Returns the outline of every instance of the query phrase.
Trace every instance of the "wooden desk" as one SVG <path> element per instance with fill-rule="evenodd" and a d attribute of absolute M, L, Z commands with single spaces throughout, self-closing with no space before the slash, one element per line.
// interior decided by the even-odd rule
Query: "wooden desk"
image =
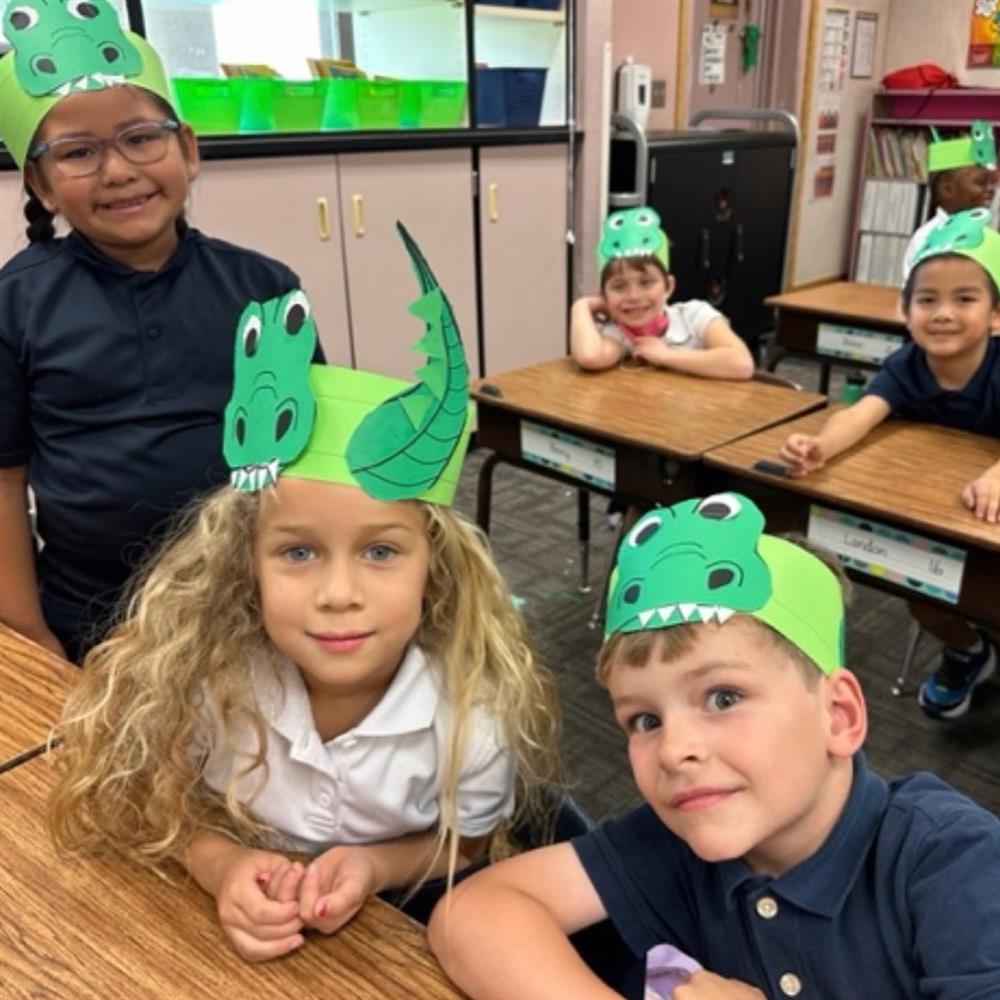
<path fill-rule="evenodd" d="M 78 670 L 63 660 L 0 623 L 0 772 L 44 750 L 50 732 L 60 717 L 65 696 L 78 674 Z"/>
<path fill-rule="evenodd" d="M 931 425 L 890 420 L 877 427 L 861 444 L 840 455 L 826 467 L 801 479 L 779 478 L 751 469 L 760 458 L 776 462 L 778 449 L 786 435 L 794 432 L 817 433 L 828 413 L 815 413 L 713 450 L 705 456 L 706 465 L 724 471 L 728 485 L 753 497 L 765 511 L 770 530 L 805 530 L 811 503 L 863 519 L 871 531 L 881 527 L 919 535 L 933 542 L 963 550 L 966 556 L 957 605 L 928 593 L 900 586 L 883 576 L 848 570 L 858 579 L 902 597 L 924 600 L 943 608 L 956 608 L 971 618 L 1000 627 L 1000 527 L 975 518 L 960 502 L 960 488 L 1000 458 L 1000 443 L 995 439 Z"/>
<path fill-rule="evenodd" d="M 775 307 L 775 349 L 767 363 L 771 370 L 787 355 L 807 356 L 822 362 L 820 392 L 827 394 L 831 362 L 876 369 L 885 355 L 905 342 L 907 335 L 904 318 L 900 310 L 900 288 L 849 282 L 837 282 L 768 297 L 764 304 Z"/>
<path fill-rule="evenodd" d="M 322 996 L 345 1000 L 412 1000 L 458 1000 L 462 995 L 450 986 L 425 943 L 423 928 L 388 905 L 374 898 L 341 933 L 328 937 L 311 933 L 298 953 L 276 961 L 251 965 L 238 958 L 220 929 L 211 898 L 190 881 L 169 882 L 121 863 L 102 861 L 66 861 L 57 857 L 43 827 L 44 803 L 53 782 L 55 752 L 37 757 L 0 775 L 0 952 L 0 982 L 5 1000 L 23 1000 L 42 996 L 59 1000 L 113 1000 L 251 997 L 255 1000 L 313 1000 Z"/>
<path fill-rule="evenodd" d="M 603 372 L 585 372 L 566 357 L 495 375 L 472 385 L 478 406 L 478 441 L 507 461 L 569 483 L 648 503 L 667 500 L 693 488 L 694 467 L 705 451 L 825 405 L 824 396 L 754 381 L 709 380 L 653 368 L 619 366 Z M 571 468 L 547 466 L 525 459 L 522 441 L 526 426 L 536 425 L 608 451 L 607 482 L 573 472 Z M 487 384 L 501 390 L 499 396 L 483 391 Z"/>

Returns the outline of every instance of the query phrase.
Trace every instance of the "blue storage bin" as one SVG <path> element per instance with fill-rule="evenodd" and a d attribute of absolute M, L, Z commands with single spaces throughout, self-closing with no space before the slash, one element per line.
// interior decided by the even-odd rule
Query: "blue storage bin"
<path fill-rule="evenodd" d="M 516 0 L 516 5 L 520 7 L 534 9 L 555 11 L 560 9 L 562 4 L 562 0 Z"/>
<path fill-rule="evenodd" d="M 513 126 L 538 126 L 547 70 L 543 68 L 482 68 L 476 67 L 476 97 L 476 125 Z"/>

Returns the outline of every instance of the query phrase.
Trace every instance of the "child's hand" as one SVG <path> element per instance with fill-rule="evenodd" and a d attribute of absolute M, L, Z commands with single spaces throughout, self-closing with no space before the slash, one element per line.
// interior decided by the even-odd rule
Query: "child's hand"
<path fill-rule="evenodd" d="M 609 316 L 608 306 L 606 301 L 602 295 L 595 295 L 591 296 L 584 296 L 576 300 L 576 304 L 586 308 L 595 321 L 603 322 L 607 320 Z"/>
<path fill-rule="evenodd" d="M 653 365 L 664 367 L 669 365 L 670 350 L 659 337 L 639 337 L 632 343 L 632 355 Z"/>
<path fill-rule="evenodd" d="M 802 476 L 819 469 L 824 465 L 826 458 L 823 448 L 818 438 L 810 435 L 800 434 L 792 434 L 785 441 L 779 450 L 779 457 L 783 463 L 787 465 L 792 476 Z"/>
<path fill-rule="evenodd" d="M 1000 462 L 963 488 L 961 495 L 962 500 L 966 507 L 978 518 L 994 524 L 1000 522 Z"/>
<path fill-rule="evenodd" d="M 304 872 L 302 864 L 291 863 L 280 854 L 243 848 L 238 848 L 227 855 L 216 898 L 220 923 L 241 957 L 248 961 L 263 961 L 289 953 L 303 944 L 302 921 L 299 917 L 298 895 Z"/>
<path fill-rule="evenodd" d="M 365 846 L 336 846 L 316 858 L 307 868 L 299 892 L 299 917 L 305 925 L 327 934 L 335 932 L 352 919 L 376 888 L 376 875 L 374 862 L 370 852 Z"/>
<path fill-rule="evenodd" d="M 765 995 L 755 988 L 739 981 L 722 977 L 704 970 L 694 972 L 688 982 L 674 988 L 672 992 L 672 1000 L 766 1000 Z"/>

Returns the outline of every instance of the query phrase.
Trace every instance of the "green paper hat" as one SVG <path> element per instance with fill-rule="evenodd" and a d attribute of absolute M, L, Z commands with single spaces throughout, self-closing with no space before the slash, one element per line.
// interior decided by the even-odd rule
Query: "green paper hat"
<path fill-rule="evenodd" d="M 736 612 L 744 612 L 772 627 L 816 663 L 825 674 L 843 667 L 844 607 L 840 585 L 834 573 L 820 559 L 796 544 L 764 533 L 764 516 L 751 500 L 737 493 L 724 493 L 651 510 L 637 522 L 622 541 L 609 583 L 604 639 L 614 634 L 659 629 L 687 623 L 725 622 Z"/>
<path fill-rule="evenodd" d="M 976 261 L 988 274 L 1000 293 L 1000 233 L 990 227 L 991 214 L 988 209 L 980 207 L 955 213 L 931 231 L 914 256 L 911 270 L 930 257 L 943 254 L 959 254 Z"/>
<path fill-rule="evenodd" d="M 43 118 L 64 96 L 81 91 L 98 90 L 125 83 L 143 87 L 171 103 L 169 85 L 160 59 L 154 49 L 139 35 L 121 28 L 115 11 L 106 0 L 8 0 L 3 12 L 2 31 L 14 50 L 0 59 L 0 135 L 18 166 L 23 167 L 32 138 Z"/>
<path fill-rule="evenodd" d="M 968 135 L 946 140 L 939 139 L 936 129 L 932 128 L 932 141 L 928 146 L 928 172 L 932 173 L 969 166 L 980 166 L 995 169 L 997 165 L 996 147 L 991 122 L 984 120 L 973 120 L 970 125 L 970 131 Z"/>
<path fill-rule="evenodd" d="M 446 506 L 453 500 L 471 427 L 467 364 L 451 306 L 420 251 L 403 226 L 396 223 L 423 292 L 410 306 L 410 312 L 425 322 L 425 333 L 414 346 L 428 356 L 416 384 L 369 372 L 327 365 L 310 365 L 316 337 L 306 295 L 300 290 L 264 303 L 251 302 L 241 316 L 236 339 L 233 392 L 225 410 L 223 448 L 235 488 L 257 490 L 284 475 L 352 485 L 381 500 L 420 499 Z"/>
<path fill-rule="evenodd" d="M 604 221 L 600 240 L 597 247 L 597 261 L 599 274 L 603 271 L 609 261 L 616 258 L 653 257 L 660 261 L 665 269 L 669 272 L 669 245 L 666 235 L 662 229 L 658 212 L 646 206 L 612 212 Z"/>

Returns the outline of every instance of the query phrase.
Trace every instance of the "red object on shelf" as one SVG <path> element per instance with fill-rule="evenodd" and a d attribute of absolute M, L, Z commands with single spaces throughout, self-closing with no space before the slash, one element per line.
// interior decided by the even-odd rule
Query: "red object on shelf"
<path fill-rule="evenodd" d="M 974 119 L 1000 120 L 1000 88 L 951 88 L 931 89 L 886 89 L 875 95 L 886 101 L 889 116 L 897 119 L 968 122 Z"/>
<path fill-rule="evenodd" d="M 928 88 L 952 88 L 957 87 L 958 81 L 957 77 L 933 63 L 923 63 L 889 72 L 882 79 L 882 87 L 888 90 L 910 90 Z"/>

